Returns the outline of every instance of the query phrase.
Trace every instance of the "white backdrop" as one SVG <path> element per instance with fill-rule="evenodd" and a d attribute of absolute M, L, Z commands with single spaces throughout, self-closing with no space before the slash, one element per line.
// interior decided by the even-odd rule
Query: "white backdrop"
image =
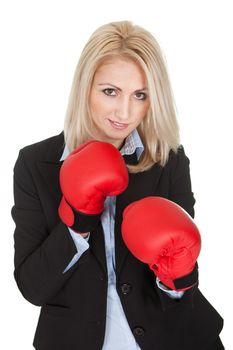
<path fill-rule="evenodd" d="M 144 27 L 153 33 L 159 42 L 165 54 L 176 103 L 181 130 L 182 142 L 190 159 L 193 188 L 196 200 L 196 221 L 202 234 L 203 248 L 199 259 L 200 275 L 200 289 L 207 298 L 225 319 L 225 327 L 221 335 L 227 350 L 233 345 L 230 332 L 230 308 L 232 310 L 232 263 L 231 256 L 232 214 L 232 167 L 231 136 L 232 132 L 230 124 L 233 114 L 232 102 L 233 60 L 232 36 L 233 31 L 231 1 L 198 0 L 194 1 L 180 0 L 107 1 L 103 0 L 93 1 L 30 0 L 0 1 L 0 22 L 1 48 L 0 63 L 1 163 L 1 228 L 1 302 L 1 327 L 0 348 L 6 350 L 20 349 L 32 350 L 32 342 L 40 309 L 24 300 L 17 288 L 13 276 L 13 238 L 14 224 L 9 213 L 13 203 L 12 177 L 14 164 L 20 148 L 58 133 L 62 130 L 65 111 L 74 71 L 81 49 L 93 31 L 99 26 L 110 21 L 129 20 Z"/>

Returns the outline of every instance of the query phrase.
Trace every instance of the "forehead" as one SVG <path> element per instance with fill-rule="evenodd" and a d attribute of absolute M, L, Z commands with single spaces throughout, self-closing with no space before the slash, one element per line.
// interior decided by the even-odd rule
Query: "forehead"
<path fill-rule="evenodd" d="M 146 80 L 144 71 L 138 63 L 129 58 L 117 57 L 113 58 L 109 58 L 103 61 L 97 68 L 94 77 L 97 79 L 106 78 L 121 79 L 125 80 L 128 79 L 139 80 L 143 82 Z"/>

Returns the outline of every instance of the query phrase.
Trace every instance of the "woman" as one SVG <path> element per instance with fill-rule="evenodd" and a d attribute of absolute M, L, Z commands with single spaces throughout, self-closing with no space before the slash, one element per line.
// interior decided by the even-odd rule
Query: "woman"
<path fill-rule="evenodd" d="M 11 212 L 16 225 L 15 235 L 15 279 L 22 294 L 29 302 L 42 307 L 33 345 L 37 350 L 118 349 L 143 350 L 159 349 L 211 350 L 224 349 L 219 337 L 222 327 L 222 318 L 199 291 L 197 279 L 192 285 L 177 291 L 166 287 L 147 266 L 130 253 L 123 241 L 121 231 L 123 210 L 132 202 L 151 196 L 163 197 L 178 204 L 193 217 L 195 200 L 192 193 L 189 170 L 189 161 L 179 140 L 179 134 L 170 84 L 161 50 L 154 37 L 144 29 L 129 22 L 124 21 L 107 24 L 97 29 L 90 38 L 83 50 L 75 73 L 68 106 L 64 130 L 61 134 L 21 149 L 14 170 L 14 186 L 15 204 Z M 93 184 L 98 179 L 98 187 Z"/>

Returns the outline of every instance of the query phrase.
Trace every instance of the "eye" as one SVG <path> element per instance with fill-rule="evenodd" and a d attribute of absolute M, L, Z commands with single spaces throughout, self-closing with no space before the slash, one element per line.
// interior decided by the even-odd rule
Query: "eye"
<path fill-rule="evenodd" d="M 139 92 L 135 94 L 136 98 L 139 100 L 144 100 L 148 97 L 147 96 L 146 94 L 142 92 Z"/>
<path fill-rule="evenodd" d="M 105 95 L 110 96 L 116 96 L 116 92 L 115 89 L 111 88 L 107 88 L 103 90 L 102 90 Z"/>

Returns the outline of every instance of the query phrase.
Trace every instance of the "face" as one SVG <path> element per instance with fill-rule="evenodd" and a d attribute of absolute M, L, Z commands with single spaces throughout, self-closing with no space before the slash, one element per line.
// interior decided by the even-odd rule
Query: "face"
<path fill-rule="evenodd" d="M 112 143 L 115 147 L 119 149 L 123 143 L 125 138 L 139 125 L 147 113 L 149 106 L 149 99 L 145 74 L 138 64 L 131 60 L 120 58 L 113 58 L 102 63 L 95 73 L 91 88 L 89 101 L 91 116 L 94 126 L 93 132 L 96 139 L 107 142 Z"/>

